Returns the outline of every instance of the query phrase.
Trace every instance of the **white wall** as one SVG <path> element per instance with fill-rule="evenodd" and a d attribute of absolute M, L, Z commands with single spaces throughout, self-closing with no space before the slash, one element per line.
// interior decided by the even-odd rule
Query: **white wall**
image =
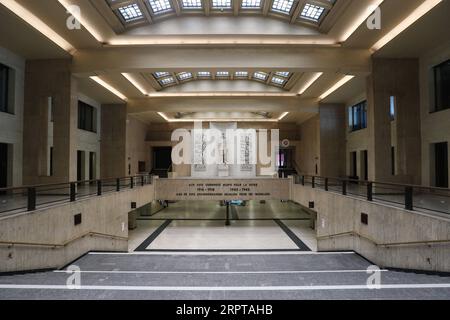
<path fill-rule="evenodd" d="M 4 143 L 11 144 L 12 148 L 9 149 L 11 153 L 8 165 L 10 173 L 9 172 L 8 186 L 20 186 L 22 183 L 22 169 L 23 147 L 23 116 L 24 92 L 25 59 L 1 47 L 0 48 L 0 63 L 9 67 L 13 70 L 14 78 L 13 82 L 14 82 L 12 99 L 13 107 L 13 114 L 11 114 L 0 112 L 0 143 Z"/>
<path fill-rule="evenodd" d="M 431 153 L 430 144 L 442 142 L 446 142 L 450 145 L 450 109 L 444 110 L 439 112 L 431 113 L 430 112 L 434 106 L 433 67 L 450 59 L 450 41 L 444 45 L 429 52 L 420 58 L 420 71 L 421 117 L 422 145 L 422 184 L 430 186 L 433 182 L 433 178 L 431 172 L 432 163 L 430 155 Z M 450 167 L 450 157 L 449 159 L 449 169 Z"/>

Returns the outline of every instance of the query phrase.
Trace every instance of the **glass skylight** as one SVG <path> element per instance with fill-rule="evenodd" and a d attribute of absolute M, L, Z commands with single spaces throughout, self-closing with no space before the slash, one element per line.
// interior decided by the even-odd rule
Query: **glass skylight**
<path fill-rule="evenodd" d="M 203 72 L 198 72 L 197 75 L 197 77 L 202 78 L 209 78 L 211 77 L 211 73 L 208 71 L 201 71 Z"/>
<path fill-rule="evenodd" d="M 317 5 L 309 4 L 311 3 L 306 3 L 300 15 L 303 18 L 309 19 L 318 22 L 320 19 L 325 10 L 325 8 Z"/>
<path fill-rule="evenodd" d="M 155 72 L 154 75 L 156 78 L 160 78 L 165 77 L 170 75 L 170 73 L 168 72 Z"/>
<path fill-rule="evenodd" d="M 149 3 L 152 10 L 154 14 L 170 11 L 172 10 L 172 7 L 169 0 L 148 0 Z"/>
<path fill-rule="evenodd" d="M 201 9 L 202 7 L 202 1 L 200 0 L 182 0 L 182 7 L 186 9 Z"/>
<path fill-rule="evenodd" d="M 248 72 L 246 71 L 239 71 L 235 72 L 234 76 L 237 78 L 247 78 L 248 76 Z"/>
<path fill-rule="evenodd" d="M 272 6 L 272 11 L 278 12 L 286 14 L 290 14 L 291 10 L 293 6 L 294 0 L 274 0 Z"/>
<path fill-rule="evenodd" d="M 279 77 L 273 76 L 275 77 L 272 77 L 271 81 L 273 84 L 280 85 L 284 85 L 284 84 L 286 81 L 287 80 Z"/>
<path fill-rule="evenodd" d="M 188 80 L 193 78 L 193 76 L 191 72 L 182 72 L 177 74 L 177 78 L 181 81 L 183 81 Z"/>
<path fill-rule="evenodd" d="M 165 86 L 175 83 L 175 79 L 171 76 L 160 80 L 159 81 L 161 85 Z"/>
<path fill-rule="evenodd" d="M 286 72 L 282 71 L 284 72 L 275 72 L 275 75 L 287 78 L 288 77 L 290 76 L 290 72 Z"/>
<path fill-rule="evenodd" d="M 124 20 L 128 22 L 129 21 L 141 18 L 143 17 L 143 15 L 138 5 L 136 4 L 132 4 L 127 6 L 121 7 L 118 9 L 120 13 Z"/>
<path fill-rule="evenodd" d="M 220 78 L 224 78 L 229 77 L 229 72 L 227 71 L 219 71 L 216 73 L 216 77 Z"/>
<path fill-rule="evenodd" d="M 268 74 L 264 72 L 255 72 L 253 76 L 255 79 L 263 81 L 266 81 L 268 77 Z"/>
<path fill-rule="evenodd" d="M 257 8 L 261 8 L 261 4 L 262 0 L 242 0 L 241 7 L 245 9 L 246 8 L 252 9 Z"/>
<path fill-rule="evenodd" d="M 212 8 L 215 9 L 231 9 L 232 5 L 231 4 L 232 0 L 212 0 Z M 234 0 L 236 1 L 238 0 Z"/>

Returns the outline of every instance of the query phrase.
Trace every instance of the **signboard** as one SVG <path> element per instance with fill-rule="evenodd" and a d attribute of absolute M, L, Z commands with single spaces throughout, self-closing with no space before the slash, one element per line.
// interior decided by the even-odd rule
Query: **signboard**
<path fill-rule="evenodd" d="M 285 200 L 289 199 L 290 183 L 290 179 L 285 179 L 266 178 L 262 179 L 155 179 L 155 197 L 159 200 L 171 200 L 175 201 L 190 200 Z"/>

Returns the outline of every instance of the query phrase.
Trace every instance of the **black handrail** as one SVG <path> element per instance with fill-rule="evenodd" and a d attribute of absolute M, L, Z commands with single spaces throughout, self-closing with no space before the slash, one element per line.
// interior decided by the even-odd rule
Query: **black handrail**
<path fill-rule="evenodd" d="M 373 201 L 375 196 L 379 194 L 373 191 L 377 189 L 375 188 L 394 187 L 399 189 L 399 194 L 404 196 L 404 200 L 403 202 L 405 210 L 413 211 L 415 207 L 431 211 L 450 214 L 448 211 L 443 211 L 432 208 L 423 208 L 417 205 L 414 205 L 414 192 L 420 190 L 426 190 L 431 192 L 429 193 L 438 196 L 442 196 L 450 199 L 450 189 L 407 184 L 402 184 L 386 182 L 380 182 L 354 179 L 350 178 L 330 177 L 307 175 L 294 175 L 294 184 L 309 185 L 313 188 L 316 188 L 322 184 L 318 183 L 323 181 L 323 189 L 326 191 L 333 191 L 330 184 L 334 181 L 340 189 L 340 193 L 343 195 L 348 195 L 352 191 L 348 188 L 352 184 L 356 184 L 364 186 L 366 189 L 364 196 L 367 201 Z M 396 194 L 385 194 L 388 195 L 398 195 Z M 446 194 L 441 194 L 443 192 Z"/>
<path fill-rule="evenodd" d="M 149 174 L 147 175 L 140 175 L 116 178 L 111 178 L 91 180 L 74 181 L 70 182 L 33 185 L 27 185 L 19 187 L 4 188 L 0 188 L 0 192 L 7 195 L 26 195 L 26 207 L 26 211 L 36 211 L 38 195 L 39 197 L 38 191 L 46 192 L 63 189 L 69 189 L 68 201 L 73 202 L 77 200 L 78 193 L 77 186 L 84 185 L 96 184 L 96 189 L 95 196 L 100 196 L 104 193 L 105 187 L 111 182 L 115 187 L 114 191 L 118 192 L 122 190 L 135 188 L 137 186 L 151 185 L 153 182 L 153 175 Z M 3 212 L 14 211 L 20 209 L 25 209 L 25 208 L 12 208 Z M 127 182 L 125 186 L 121 182 Z M 59 186 L 61 188 L 54 188 Z M 43 195 L 49 195 L 44 193 Z M 93 193 L 89 195 L 94 195 Z"/>

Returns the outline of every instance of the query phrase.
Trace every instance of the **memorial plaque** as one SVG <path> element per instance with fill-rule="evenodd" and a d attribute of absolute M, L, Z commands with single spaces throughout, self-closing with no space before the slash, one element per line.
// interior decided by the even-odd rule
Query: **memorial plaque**
<path fill-rule="evenodd" d="M 156 179 L 155 184 L 156 199 L 161 200 L 185 201 L 194 200 L 285 200 L 289 199 L 290 179 L 271 179 L 266 179 Z"/>

